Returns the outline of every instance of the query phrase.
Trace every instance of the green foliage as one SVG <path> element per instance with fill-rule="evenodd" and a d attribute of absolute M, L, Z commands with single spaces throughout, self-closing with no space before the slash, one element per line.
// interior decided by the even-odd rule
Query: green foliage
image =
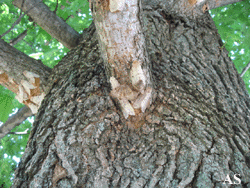
<path fill-rule="evenodd" d="M 23 31 L 27 30 L 27 36 L 21 41 L 14 46 L 14 47 L 28 55 L 33 54 L 39 54 L 39 59 L 46 65 L 52 68 L 64 57 L 69 50 L 52 37 L 45 31 L 41 27 L 30 21 L 28 16 L 24 16 L 19 24 L 14 27 L 14 29 L 3 38 L 7 42 L 9 42 L 13 39 L 19 36 Z M 92 20 L 87 0 L 75 0 L 77 1 L 58 0 L 58 7 L 56 12 L 59 17 L 63 19 L 75 30 L 80 33 L 91 24 Z M 1 4 L 0 5 L 0 14 L 1 12 L 0 21 L 1 25 L 0 30 L 0 35 L 7 31 L 12 25 L 20 16 L 20 10 L 14 6 L 10 0 L 8 0 Z M 57 0 L 45 0 L 44 3 L 49 7 L 52 12 L 56 9 Z"/>
<path fill-rule="evenodd" d="M 15 94 L 12 92 L 6 89 L 2 86 L 0 85 L 0 116 L 0 120 L 1 122 L 5 122 L 8 119 L 9 115 L 9 114 L 13 113 L 13 109 L 17 108 L 21 108 L 23 105 L 18 102 L 15 98 Z"/>
<path fill-rule="evenodd" d="M 0 142 L 0 167 L 1 165 L 0 172 L 0 187 L 6 187 L 6 188 L 11 186 L 13 177 L 14 177 L 14 172 L 22 155 L 24 152 L 28 139 L 29 135 L 25 135 L 8 135 L 1 139 Z M 12 130 L 12 132 L 22 132 L 26 130 L 27 129 L 31 129 L 31 123 L 27 120 L 26 120 L 19 126 Z"/>
<path fill-rule="evenodd" d="M 250 4 L 250 0 L 245 0 L 245 1 L 211 10 L 211 14 L 221 37 L 224 43 L 225 47 L 229 52 L 229 55 L 233 61 L 239 73 L 241 73 L 244 68 L 250 61 Z M 250 68 L 244 75 L 243 79 L 247 87 L 249 94 L 250 92 Z"/>

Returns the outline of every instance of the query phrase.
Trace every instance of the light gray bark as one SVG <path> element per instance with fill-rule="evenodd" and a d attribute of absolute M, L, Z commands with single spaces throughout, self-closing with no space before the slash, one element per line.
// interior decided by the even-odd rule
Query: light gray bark
<path fill-rule="evenodd" d="M 146 50 L 145 40 L 142 28 L 141 19 L 142 9 L 140 0 L 129 1 L 129 0 L 118 1 L 102 2 L 97 0 L 91 2 L 92 11 L 95 25 L 97 29 L 97 35 L 98 35 L 101 53 L 105 64 L 106 75 L 112 86 L 111 96 L 116 99 L 123 113 L 125 119 L 130 119 L 127 123 L 129 127 L 133 127 L 136 125 L 142 120 L 143 114 L 150 105 L 152 99 L 153 87 L 152 83 L 148 57 Z"/>

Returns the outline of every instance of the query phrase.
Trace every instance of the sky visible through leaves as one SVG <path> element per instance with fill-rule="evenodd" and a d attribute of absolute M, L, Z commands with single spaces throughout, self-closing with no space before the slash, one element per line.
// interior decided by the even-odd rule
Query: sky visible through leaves
<path fill-rule="evenodd" d="M 229 51 L 229 55 L 233 61 L 239 73 L 241 73 L 244 68 L 250 61 L 250 0 L 245 1 L 209 11 L 221 36 L 225 48 Z M 42 28 L 32 21 L 26 14 L 21 20 L 21 22 L 17 25 L 6 35 L 2 38 L 8 43 L 27 30 L 27 35 L 23 40 L 17 43 L 14 47 L 33 58 L 42 60 L 41 61 L 46 65 L 52 68 L 66 55 L 69 50 L 49 35 Z M 27 144 L 28 138 L 29 135 L 17 135 L 9 134 L 0 140 L 0 187 L 10 187 L 12 183 L 14 172 Z M 87 0 L 58 0 L 58 7 L 56 12 L 58 16 L 65 20 L 67 24 L 68 24 L 78 32 L 82 33 L 84 28 L 88 27 L 92 21 L 92 17 L 89 8 Z M 15 99 L 15 94 L 0 85 L 0 127 L 8 118 L 8 117 L 17 112 L 18 109 L 24 106 Z M 22 12 L 12 4 L 12 0 L 0 0 L 0 35 L 6 32 L 19 17 Z M 31 117 L 13 130 L 13 132 L 22 132 L 28 129 L 30 130 L 35 117 Z M 49 7 L 51 11 L 54 11 L 57 5 L 57 0 L 42 0 Z M 249 93 L 250 93 L 250 68 L 243 77 L 245 83 Z"/>

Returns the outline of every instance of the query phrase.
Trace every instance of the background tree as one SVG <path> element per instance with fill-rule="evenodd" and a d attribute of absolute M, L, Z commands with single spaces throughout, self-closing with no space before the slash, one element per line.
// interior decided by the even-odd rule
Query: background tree
<path fill-rule="evenodd" d="M 94 71 L 91 71 L 87 68 L 90 67 L 93 64 L 89 63 L 89 65 L 86 63 L 83 65 L 77 65 L 76 62 L 70 62 L 68 65 L 69 74 L 66 76 L 73 77 L 71 81 L 73 81 L 73 83 L 75 83 L 75 86 L 86 86 L 86 83 L 89 84 L 91 83 L 92 85 L 89 86 L 86 91 L 81 91 L 81 93 L 88 93 L 88 88 L 91 90 L 92 89 L 95 92 L 98 90 L 97 88 L 101 86 L 98 86 L 98 81 L 96 81 L 100 79 L 101 80 L 101 83 L 106 83 L 105 80 L 103 80 L 99 78 L 98 79 L 95 76 L 92 76 L 96 74 L 100 74 L 103 75 L 101 63 L 97 63 L 98 66 L 94 69 Z M 131 160 L 129 158 L 125 160 L 128 160 L 127 163 L 125 163 L 125 172 L 124 172 L 124 167 L 119 164 L 118 167 L 114 167 L 120 176 L 115 173 L 113 174 L 112 178 L 108 177 L 108 175 L 106 174 L 104 175 L 102 174 L 99 176 L 98 173 L 95 173 L 95 175 L 97 174 L 97 176 L 99 177 L 99 180 L 97 179 L 97 181 L 94 182 L 97 183 L 96 186 L 98 185 L 98 181 L 100 184 L 101 182 L 105 184 L 105 182 L 107 183 L 107 179 L 112 179 L 113 181 L 112 184 L 115 185 L 115 181 L 117 180 L 118 182 L 117 183 L 120 183 L 119 185 L 122 185 L 122 183 L 126 182 L 132 182 L 131 184 L 134 185 L 136 184 L 135 181 L 128 180 L 128 177 L 126 177 L 126 175 L 123 175 L 123 178 L 125 177 L 125 179 L 119 179 L 119 177 L 122 175 L 120 173 L 122 172 L 125 173 L 131 173 L 126 171 L 128 171 L 127 168 L 129 169 L 136 169 L 133 164 L 130 164 Z M 75 60 L 77 59 L 77 61 L 86 62 L 86 57 L 89 61 L 96 61 L 97 59 L 99 59 L 99 55 L 95 53 L 98 53 L 98 51 L 94 50 L 94 51 L 90 52 L 90 49 L 86 47 L 82 47 L 72 51 L 71 54 L 68 55 L 67 58 L 66 57 L 64 61 L 61 61 L 65 63 L 62 66 L 66 66 L 67 64 L 66 61 L 68 57 L 68 60 L 70 60 L 70 58 L 75 58 Z M 183 21 L 180 19 L 181 18 L 175 15 L 174 13 L 173 15 L 170 14 L 165 14 L 165 12 L 163 12 L 164 14 L 160 14 L 161 16 L 153 14 L 153 17 L 158 17 L 157 19 L 160 19 L 161 22 L 163 22 L 164 18 L 166 21 L 164 22 L 166 25 L 169 25 L 169 35 L 170 39 L 166 40 L 166 41 L 172 41 L 170 40 L 172 37 L 171 35 L 176 35 L 176 32 L 181 34 L 182 32 L 178 30 L 178 27 L 180 29 L 179 25 L 180 23 L 176 20 L 180 21 L 187 24 L 186 21 Z M 66 176 L 76 181 L 74 178 L 76 178 L 76 176 L 74 176 L 74 174 L 68 174 L 68 173 L 72 173 L 72 169 L 69 168 L 66 168 L 67 170 L 65 171 L 65 166 L 68 166 L 66 164 L 62 164 L 62 161 L 61 161 L 63 156 L 60 156 L 60 152 L 58 150 L 57 152 L 59 156 L 59 160 L 52 167 L 56 167 L 55 169 L 57 169 L 53 171 L 56 178 L 53 179 L 53 182 L 64 183 L 66 182 L 67 185 L 67 180 L 61 180 L 61 179 L 65 179 Z M 97 156 L 93 156 L 93 160 L 100 160 L 105 168 L 105 170 L 103 171 L 103 173 L 111 173 L 112 174 L 112 169 L 109 169 L 109 162 L 105 160 L 105 158 L 108 159 L 110 158 L 110 154 L 112 156 L 113 153 L 116 156 L 115 149 L 110 150 L 104 147 L 99 147 L 96 151 L 99 152 L 97 153 Z M 157 111 L 160 114 L 162 113 L 162 110 L 165 112 L 163 114 L 168 117 L 167 121 L 177 121 L 178 120 L 183 124 L 182 120 L 178 118 L 178 113 L 180 115 L 180 112 L 178 110 L 171 108 L 170 107 L 166 109 L 157 109 Z M 146 122 L 155 126 L 149 126 L 147 124 L 143 124 L 144 125 L 144 131 L 145 129 L 150 128 L 151 130 L 154 130 L 154 133 L 157 133 L 160 129 L 159 127 L 164 125 L 162 123 L 165 122 L 162 119 L 157 120 L 158 117 L 155 120 L 153 115 L 153 118 L 150 118 L 150 116 L 147 116 L 148 118 Z M 82 78 L 82 83 L 81 82 L 76 84 L 73 78 L 74 78 L 74 73 L 72 73 L 69 71 L 71 66 L 73 71 L 73 69 L 79 69 L 79 66 L 83 72 L 86 71 L 86 74 L 84 74 L 80 78 Z M 91 98 L 91 97 L 87 97 L 88 100 L 77 98 L 77 99 L 73 96 L 73 99 L 84 104 L 85 109 L 89 107 L 90 104 L 97 102 L 96 100 L 100 100 L 95 97 L 95 95 L 93 95 L 93 93 L 90 96 L 92 95 L 94 96 Z M 206 93 L 206 89 L 203 88 L 196 88 L 192 90 L 192 84 L 195 84 L 193 82 L 190 82 L 190 78 L 187 77 L 185 82 L 189 88 L 192 95 L 188 96 L 189 98 L 193 95 L 195 96 L 195 90 L 198 89 L 198 91 Z M 156 52 L 154 48 L 151 52 L 153 53 L 149 55 L 151 60 L 154 60 L 157 63 L 160 60 L 166 59 L 166 57 L 165 58 L 160 57 L 163 54 L 158 51 Z M 177 173 L 175 175 L 179 176 L 178 177 L 171 181 L 172 185 L 174 185 L 175 181 L 177 183 L 183 184 L 183 181 L 180 181 L 178 182 L 178 179 L 186 179 L 182 177 L 179 177 L 183 173 L 183 175 L 186 174 L 186 176 L 189 176 L 187 173 L 184 172 L 178 172 L 178 168 L 180 168 L 177 164 L 177 171 L 174 172 L 174 173 Z M 192 185 L 199 184 L 204 182 L 202 180 L 197 180 L 197 177 L 199 178 L 200 176 L 197 175 L 199 174 L 199 171 L 202 171 L 202 167 L 205 166 L 204 163 L 199 166 L 199 169 L 196 171 L 195 178 L 193 179 Z M 163 166 L 170 163 L 172 160 L 171 156 L 171 152 L 162 151 L 162 156 L 166 156 L 165 158 L 163 157 L 163 162 L 164 160 L 169 159 L 169 162 L 167 163 L 165 162 Z M 217 145 L 222 140 L 224 144 L 223 136 L 221 136 L 221 140 L 219 139 L 219 141 L 216 140 L 213 140 L 210 150 L 207 151 L 207 153 L 211 152 L 213 150 L 213 148 L 219 149 L 217 148 Z M 174 92 L 172 94 L 168 92 L 157 93 L 160 96 L 160 95 L 170 96 L 169 100 L 172 99 L 171 95 L 175 95 L 178 96 L 178 93 L 181 91 L 178 88 L 179 86 L 177 86 L 177 89 L 176 92 Z M 188 124 L 194 125 L 195 124 L 199 124 L 199 121 L 196 120 L 196 118 L 193 119 L 192 115 L 187 117 L 190 117 L 192 120 L 189 121 L 185 119 L 186 123 L 184 122 L 184 124 L 188 125 Z M 137 149 L 140 149 L 138 147 L 134 146 L 134 150 L 132 146 L 130 149 L 131 151 L 130 152 L 135 153 L 135 161 L 133 163 L 135 163 L 135 165 L 138 165 L 140 166 L 137 160 L 138 158 L 136 158 L 136 152 L 138 154 Z M 82 42 L 86 46 L 86 40 L 88 43 L 87 44 L 91 45 L 91 48 L 93 48 L 93 43 L 90 40 L 95 40 L 86 36 L 86 33 L 84 37 L 84 41 Z M 105 133 L 98 136 L 97 137 L 102 137 L 106 135 L 108 131 L 109 133 L 112 133 L 112 130 L 108 130 L 104 127 L 104 131 L 102 131 L 102 128 L 98 127 L 98 131 L 100 131 L 100 133 Z M 176 80 L 178 77 L 182 75 L 182 72 L 181 71 L 179 73 L 178 71 L 181 67 L 178 68 L 175 71 L 177 75 L 176 77 L 175 74 L 172 73 L 168 73 L 168 74 L 171 74 Z M 163 169 L 162 165 L 160 165 L 157 162 L 158 168 L 156 168 L 158 171 L 154 171 L 154 168 L 151 168 L 152 171 L 154 171 L 155 173 L 162 174 L 161 169 Z M 67 87 L 66 81 L 62 81 L 62 83 L 65 83 L 66 85 L 62 89 L 66 89 L 65 91 L 67 91 L 68 88 L 68 96 L 70 94 L 70 91 L 74 91 L 74 88 Z M 101 108 L 104 108 L 101 106 L 102 104 L 100 104 L 100 106 L 96 105 L 96 109 L 87 110 L 90 115 L 87 116 L 91 117 L 91 114 L 100 107 L 99 112 Z M 247 157 L 247 149 L 245 150 L 241 148 L 242 146 L 240 146 L 245 144 L 239 144 L 240 145 L 239 147 L 241 151 L 241 153 L 246 154 L 245 161 L 247 162 L 248 158 Z M 201 115 L 198 119 L 199 120 L 200 117 L 202 119 L 201 116 L 207 116 L 211 118 L 207 121 L 211 123 L 211 121 L 216 125 L 217 123 L 214 123 L 219 120 L 215 120 L 213 121 L 211 120 L 212 117 L 209 116 L 213 115 L 201 114 Z M 158 66 L 154 66 L 154 64 L 152 65 L 155 72 L 156 70 L 160 69 L 156 67 L 161 67 L 162 69 L 169 68 L 164 66 L 162 64 L 158 64 Z M 120 139 L 123 141 L 120 147 L 122 147 L 124 143 L 126 147 L 128 148 L 131 146 L 127 145 L 126 140 L 124 141 L 121 136 L 121 138 L 116 138 L 116 141 L 119 140 L 120 143 Z M 169 54 L 170 54 L 171 58 L 167 58 L 167 59 L 173 59 L 173 61 L 179 62 L 178 58 L 176 59 L 175 58 L 172 58 L 173 54 L 171 55 L 171 53 L 175 53 L 172 51 L 172 49 L 169 49 Z M 123 125 L 120 125 L 121 127 L 118 126 L 120 130 L 115 130 L 115 131 L 121 131 L 124 134 L 124 133 L 127 134 L 127 132 L 124 129 L 126 130 L 126 128 L 123 127 Z M 242 4 L 238 6 L 242 6 L 243 5 L 243 9 L 247 9 L 247 5 L 249 7 L 249 2 L 242 2 Z M 138 177 L 141 177 L 139 178 L 139 183 L 143 184 L 143 182 L 148 181 L 148 180 L 145 180 L 146 175 L 145 177 L 139 176 Z M 168 83 L 171 88 L 171 85 L 179 85 L 175 83 L 175 80 L 169 81 L 171 78 L 169 78 Z M 225 112 L 223 111 L 223 105 L 225 105 L 223 101 L 221 104 L 219 104 L 218 109 L 220 106 L 222 109 L 223 115 L 225 115 Z M 105 94 L 105 92 L 108 93 L 108 91 L 106 91 L 107 86 L 104 84 L 103 90 L 101 93 Z M 222 117 L 219 117 L 220 121 L 218 124 L 224 124 L 225 121 Z M 195 130 L 192 130 L 192 126 L 189 129 L 194 135 L 198 133 L 196 129 Z M 87 52 L 89 52 L 90 55 L 84 57 L 84 54 L 81 53 L 82 49 L 84 48 L 84 52 L 85 54 L 88 54 Z M 98 141 L 98 139 L 96 138 L 95 142 L 102 142 L 97 145 L 102 145 L 101 143 L 105 143 L 105 140 Z M 56 172 L 58 170 L 62 172 L 62 175 L 57 177 L 55 174 L 58 174 Z M 117 114 L 115 115 L 114 114 L 110 115 L 110 117 L 112 121 L 112 118 L 116 117 L 116 118 L 119 118 L 119 116 L 117 117 Z M 90 34 L 94 33 L 93 28 L 91 28 L 89 30 L 87 30 L 87 33 L 90 32 Z M 185 148 L 183 147 L 183 142 L 180 142 L 182 147 L 181 148 L 184 148 L 184 149 L 179 149 L 180 151 L 185 151 Z M 60 77 L 60 74 L 55 74 L 55 77 L 59 77 L 59 80 L 64 80 Z M 203 147 L 199 144 L 196 144 L 199 152 L 201 149 L 200 147 Z M 214 183 L 216 180 L 213 180 L 219 177 L 218 176 L 209 179 L 212 179 L 211 182 Z M 241 11 L 237 11 L 241 15 L 242 13 L 247 15 L 247 12 Z M 249 148 L 249 141 L 245 141 L 246 148 L 248 147 Z M 151 160 L 154 161 L 157 156 L 150 156 Z M 206 181 L 203 179 L 208 186 L 209 188 L 210 183 L 208 179 Z M 81 123 L 86 123 L 83 116 L 83 119 L 80 118 Z M 243 127 L 244 128 L 245 124 L 240 123 L 239 126 L 241 128 Z M 149 185 L 153 186 L 154 185 L 154 181 L 150 181 Z M 226 129 L 232 130 L 231 127 L 233 125 L 229 123 L 230 126 Z M 239 39 L 237 44 L 233 43 L 234 45 L 241 44 L 241 41 Z M 216 68 L 217 65 L 213 65 L 213 68 L 215 68 L 218 72 L 219 68 Z M 90 131 L 92 128 L 91 126 L 87 126 L 87 129 Z M 233 127 L 233 131 L 234 129 L 237 129 L 239 132 L 242 132 L 238 130 L 238 127 L 236 126 Z M 233 165 L 232 158 L 230 158 L 230 165 Z M 56 103 L 61 104 L 62 107 L 64 103 L 59 101 Z M 169 125 L 171 128 L 170 123 L 172 124 L 172 122 L 168 122 L 168 124 L 165 127 L 168 127 Z M 157 147 L 153 145 L 153 146 L 149 144 L 145 144 L 148 145 L 148 147 Z M 159 152 L 161 149 L 158 148 L 158 149 L 154 150 L 158 152 L 155 152 L 155 153 Z M 157 41 L 152 40 L 157 47 Z M 57 87 L 55 82 L 55 85 L 53 87 L 55 91 Z M 116 111 L 111 104 L 111 107 L 110 106 L 108 108 L 110 108 Z M 197 161 L 192 163 L 194 166 L 196 165 Z M 223 51 L 224 50 L 224 46 L 221 46 L 221 49 Z M 216 91 L 219 91 L 219 89 L 215 87 L 215 88 L 212 89 L 215 89 Z M 152 151 L 149 151 L 147 152 L 149 156 L 150 153 L 152 153 Z M 149 8 L 150 6 L 153 6 L 149 3 L 147 8 Z M 233 28 L 239 25 L 237 22 Z M 235 139 L 238 139 L 237 134 L 236 137 L 231 137 Z M 72 111 L 70 111 L 70 108 L 67 107 L 67 108 L 70 112 L 74 113 Z M 177 137 L 180 136 L 180 137 L 185 136 L 182 134 L 179 135 Z M 53 82 L 58 80 L 57 79 L 50 79 L 53 80 Z M 129 144 L 132 144 L 133 141 L 130 140 Z M 178 46 L 176 43 L 173 43 L 174 46 Z M 247 51 L 248 48 L 241 48 Z M 239 143 L 240 142 L 239 140 L 236 140 L 236 143 Z M 95 161 L 93 161 L 93 164 L 98 164 Z M 247 178 L 244 181 L 246 183 L 248 182 Z M 62 120 L 68 122 L 67 118 L 65 118 L 65 120 Z M 240 38 L 243 38 L 242 35 L 239 35 Z M 185 48 L 182 47 L 183 49 L 185 49 L 184 51 L 188 51 Z M 61 69 L 55 69 L 55 72 Z M 66 102 L 67 96 L 64 96 Z M 157 125 L 161 125 L 158 127 L 159 129 L 157 130 Z M 192 153 L 190 159 L 193 159 Z M 205 157 L 202 162 L 204 162 L 205 159 L 208 159 Z M 157 174 L 155 175 L 155 179 L 157 179 Z M 158 181 L 155 181 L 159 183 L 159 176 L 158 177 Z M 149 17 L 152 16 L 151 14 L 148 14 Z M 174 20 L 172 16 L 176 16 Z M 206 35 L 206 31 L 204 35 L 205 35 L 205 39 L 207 35 Z M 226 75 L 223 71 L 222 75 Z M 89 148 L 85 148 L 87 152 Z M 244 168 L 240 168 L 244 172 Z M 235 71 L 230 69 L 230 71 L 234 72 Z M 58 141 L 58 143 L 62 144 L 63 143 Z M 181 161 L 182 157 L 177 158 L 180 159 Z M 153 134 L 154 135 L 154 138 L 157 134 Z M 212 137 L 217 139 L 216 136 Z M 242 44 L 246 44 L 243 41 Z M 219 97 L 221 95 L 217 93 Z M 93 116 L 92 119 L 96 119 Z M 187 137 L 190 137 L 189 133 Z M 230 145 L 231 146 L 231 149 L 234 146 Z M 237 151 L 237 149 L 234 149 L 234 151 Z M 108 150 L 108 156 L 106 156 Z M 214 163 L 216 163 L 216 160 L 214 160 Z M 126 153 L 127 151 L 122 150 Z M 241 20 L 242 23 L 244 19 Z M 244 54 L 243 52 L 238 52 Z M 49 115 L 47 116 L 49 120 Z M 99 124 L 98 126 L 101 126 L 101 124 Z M 49 131 L 47 133 L 50 135 Z M 129 135 L 127 139 L 129 140 Z M 189 159 L 188 156 L 186 160 Z M 192 172 L 190 173 L 192 177 Z M 249 28 L 246 26 L 246 29 Z M 162 49 L 164 46 L 161 46 Z M 158 89 L 162 87 L 159 87 L 157 88 Z M 173 105 L 170 103 L 170 106 Z M 154 141 L 157 142 L 157 139 Z M 156 33 L 152 31 L 152 33 Z M 153 47 L 151 45 L 148 46 Z M 226 83 L 223 84 L 228 85 Z M 132 135 L 133 135 L 133 131 L 132 131 Z M 141 155 L 145 155 L 141 153 Z M 146 12 L 149 11 L 148 9 Z M 62 71 L 64 74 L 65 72 Z M 75 76 L 78 77 L 79 75 Z M 83 100 L 86 102 L 84 103 Z M 77 125 L 78 123 L 74 124 Z M 178 150 L 174 151 L 177 152 Z M 155 23 L 155 20 L 153 19 Z M 165 41 L 161 39 L 162 41 Z M 175 54 L 175 56 L 178 56 Z M 185 61 L 185 60 L 182 60 L 182 61 Z M 173 65 L 175 67 L 176 65 Z M 191 73 L 194 73 L 191 71 Z M 234 73 L 231 74 L 234 75 Z M 79 78 L 77 78 L 77 81 Z M 220 83 L 218 87 L 220 86 Z M 60 91 L 60 89 L 57 90 Z M 76 93 L 74 95 L 77 95 Z M 81 97 L 86 98 L 82 96 Z M 196 96 L 199 98 L 199 96 Z M 247 114 L 248 112 L 245 112 Z M 248 122 L 246 120 L 246 123 Z M 202 124 L 201 124 L 201 127 L 202 127 Z M 242 136 L 243 134 L 240 134 Z M 209 136 L 209 135 L 203 134 Z M 107 138 L 109 135 L 107 135 Z M 149 134 L 149 137 L 151 138 Z M 91 142 L 91 141 L 88 141 L 88 142 Z M 186 147 L 189 147 L 189 146 L 186 146 Z M 141 151 L 139 151 L 139 154 Z M 210 155 L 213 156 L 213 154 Z M 175 163 L 178 164 L 178 162 Z M 190 180 L 187 180 L 187 182 Z M 69 64 L 71 63 L 72 65 Z M 224 97 L 220 98 L 221 99 Z M 107 170 L 106 167 L 108 168 Z M 235 167 L 232 168 L 234 169 Z M 223 10 L 225 12 L 225 10 Z M 224 55 L 222 55 L 224 57 Z M 90 75 L 88 73 L 90 73 Z M 155 76 L 154 73 L 153 74 Z M 164 75 L 164 73 L 162 75 Z M 229 119 L 229 117 L 227 117 Z M 37 121 L 39 121 L 39 119 Z M 77 136 L 79 138 L 79 136 Z M 247 138 L 247 136 L 245 138 Z"/>

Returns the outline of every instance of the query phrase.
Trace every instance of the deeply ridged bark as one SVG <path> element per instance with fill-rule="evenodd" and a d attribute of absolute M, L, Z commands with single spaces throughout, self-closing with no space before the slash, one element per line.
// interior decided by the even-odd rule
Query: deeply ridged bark
<path fill-rule="evenodd" d="M 151 107 L 146 110 L 141 128 L 133 130 L 128 128 L 120 110 L 116 107 L 109 94 L 111 88 L 104 73 L 103 62 L 100 56 L 94 25 L 85 31 L 84 39 L 79 47 L 71 51 L 56 67 L 50 79 L 51 89 L 44 100 L 36 118 L 29 142 L 18 169 L 15 174 L 14 187 L 126 187 L 222 187 L 227 174 L 241 174 L 241 184 L 237 187 L 245 187 L 250 186 L 250 137 L 250 104 L 249 96 L 242 81 L 221 42 L 220 37 L 209 14 L 193 18 L 175 14 L 169 10 L 173 4 L 160 4 L 144 1 L 143 8 L 143 28 L 154 84 L 155 93 Z"/>

